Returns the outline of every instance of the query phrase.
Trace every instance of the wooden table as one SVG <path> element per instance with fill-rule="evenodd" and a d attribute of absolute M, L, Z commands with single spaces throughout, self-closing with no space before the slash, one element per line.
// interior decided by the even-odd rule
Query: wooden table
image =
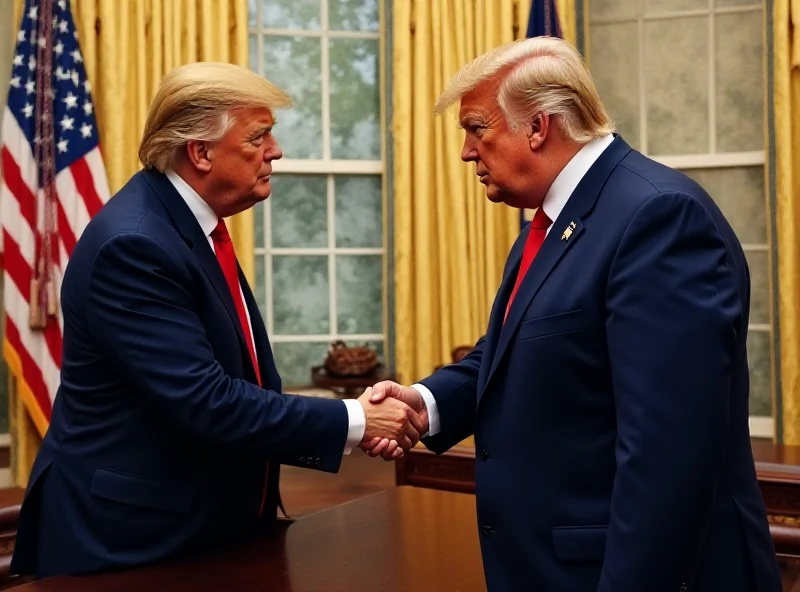
<path fill-rule="evenodd" d="M 146 591 L 176 592 L 204 590 L 308 592 L 366 590 L 378 592 L 441 591 L 477 592 L 486 590 L 476 524 L 474 496 L 409 487 L 398 487 L 305 517 L 264 537 L 209 554 L 134 570 L 90 576 L 49 578 L 14 588 L 15 592 L 138 592 Z"/>

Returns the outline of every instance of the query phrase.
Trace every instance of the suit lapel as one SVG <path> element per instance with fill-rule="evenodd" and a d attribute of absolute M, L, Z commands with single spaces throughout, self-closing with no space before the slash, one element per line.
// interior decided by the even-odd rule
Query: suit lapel
<path fill-rule="evenodd" d="M 267 332 L 259 309 L 248 282 L 241 269 L 238 268 L 239 281 L 243 292 L 245 305 L 249 313 L 255 349 L 263 387 L 275 390 L 280 390 L 279 376 L 275 365 Z"/>
<path fill-rule="evenodd" d="M 488 384 L 509 346 L 527 309 L 547 278 L 569 248 L 576 243 L 584 232 L 583 223 L 575 211 L 574 205 L 569 200 L 552 227 L 521 283 L 504 324 L 502 315 L 508 301 L 508 296 L 502 299 L 499 315 L 497 322 L 499 333 L 499 339 L 485 383 Z M 563 230 L 572 227 L 574 222 L 574 228 L 568 239 L 562 240 Z"/>
<path fill-rule="evenodd" d="M 236 330 L 241 347 L 249 359 L 246 343 L 243 332 L 230 291 L 219 263 L 206 237 L 188 206 L 169 180 L 160 173 L 152 171 L 143 171 L 145 178 L 163 204 L 175 224 L 177 229 L 194 254 L 225 307 Z"/>
<path fill-rule="evenodd" d="M 589 169 L 572 194 L 554 223 L 522 282 L 504 324 L 503 316 L 511 291 L 516 279 L 516 271 L 506 278 L 494 306 L 490 323 L 489 334 L 499 334 L 496 347 L 487 359 L 489 370 L 479 390 L 478 402 L 508 349 L 527 310 L 543 284 L 565 254 L 585 233 L 584 219 L 590 214 L 607 179 L 620 162 L 632 149 L 617 135 L 614 140 Z M 516 256 L 516 265 L 514 269 L 518 270 L 521 250 Z"/>

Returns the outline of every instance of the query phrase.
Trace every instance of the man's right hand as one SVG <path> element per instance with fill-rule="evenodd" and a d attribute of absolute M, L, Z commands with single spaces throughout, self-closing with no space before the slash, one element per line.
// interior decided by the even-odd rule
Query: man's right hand
<path fill-rule="evenodd" d="M 382 447 L 381 451 L 389 455 L 391 459 L 399 458 L 403 452 L 408 450 L 419 441 L 419 435 L 423 428 L 423 424 L 416 411 L 403 401 L 393 398 L 375 400 L 372 396 L 373 390 L 368 388 L 358 399 L 364 411 L 366 423 L 363 442 L 378 441 L 394 442 L 390 452 L 387 446 Z"/>
<path fill-rule="evenodd" d="M 393 400 L 401 401 L 410 407 L 419 419 L 419 425 L 415 425 L 418 435 L 424 435 L 429 430 L 428 413 L 423 399 L 418 391 L 410 387 L 406 387 L 391 381 L 384 381 L 372 386 L 370 400 L 371 402 L 385 404 Z M 373 457 L 381 456 L 386 460 L 394 460 L 402 456 L 397 454 L 397 442 L 393 442 L 391 438 L 377 436 L 369 438 L 365 432 L 365 436 L 360 447 L 363 451 Z M 400 443 L 403 450 L 409 450 Z"/>

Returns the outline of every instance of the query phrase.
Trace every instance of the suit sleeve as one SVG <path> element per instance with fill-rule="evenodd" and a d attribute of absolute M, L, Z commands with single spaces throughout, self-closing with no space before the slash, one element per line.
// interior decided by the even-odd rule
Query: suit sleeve
<path fill-rule="evenodd" d="M 341 401 L 289 395 L 262 389 L 248 382 L 227 376 L 216 360 L 202 323 L 195 311 L 197 304 L 191 290 L 191 279 L 166 250 L 148 236 L 130 233 L 113 237 L 102 246 L 94 259 L 88 294 L 87 314 L 89 326 L 101 346 L 154 412 L 188 434 L 224 445 L 258 451 L 281 463 L 309 466 L 299 460 L 314 459 L 313 468 L 333 472 L 339 469 L 348 431 L 348 413 Z"/>
<path fill-rule="evenodd" d="M 705 207 L 691 196 L 683 194 L 658 194 L 645 203 L 632 219 L 612 264 L 607 289 L 607 338 L 617 418 L 616 475 L 613 487 L 607 545 L 598 591 L 653 590 L 654 582 L 662 582 L 664 590 L 675 590 L 690 580 L 709 522 L 718 479 L 724 459 L 732 365 L 737 357 L 744 355 L 743 308 L 742 292 L 726 244 Z"/>
<path fill-rule="evenodd" d="M 440 428 L 438 434 L 421 439 L 427 448 L 440 455 L 473 434 L 477 402 L 477 381 L 483 353 L 484 338 L 482 337 L 476 344 L 473 350 L 459 362 L 444 367 L 420 382 L 434 396 L 439 417 Z"/>

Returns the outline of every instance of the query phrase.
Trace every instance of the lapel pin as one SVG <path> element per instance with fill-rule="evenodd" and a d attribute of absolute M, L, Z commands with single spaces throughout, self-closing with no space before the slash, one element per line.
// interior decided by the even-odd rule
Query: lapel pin
<path fill-rule="evenodd" d="M 576 227 L 576 225 L 573 220 L 564 231 L 561 237 L 561 240 L 566 241 L 570 238 L 572 234 Z"/>

